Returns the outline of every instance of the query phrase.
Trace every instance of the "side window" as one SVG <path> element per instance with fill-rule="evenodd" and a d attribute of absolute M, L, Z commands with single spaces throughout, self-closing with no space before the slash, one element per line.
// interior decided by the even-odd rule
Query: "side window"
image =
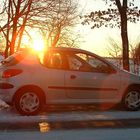
<path fill-rule="evenodd" d="M 72 55 L 67 55 L 69 69 L 72 70 L 81 71 L 85 71 L 86 72 L 90 71 L 91 67 L 87 62 L 80 57 L 75 54 L 70 54 Z"/>
<path fill-rule="evenodd" d="M 88 62 L 90 66 L 91 64 L 93 71 L 98 72 L 105 73 L 109 72 L 110 68 L 109 65 L 104 62 L 93 56 L 88 56 Z"/>
<path fill-rule="evenodd" d="M 91 55 L 90 55 L 83 53 L 76 53 L 75 55 L 81 59 L 86 63 L 88 67 L 91 67 L 87 69 L 88 71 L 95 72 L 104 73 L 108 73 L 110 69 L 109 65 L 104 62 L 101 60 Z"/>
<path fill-rule="evenodd" d="M 82 53 L 76 53 L 75 55 L 82 59 L 82 60 L 87 61 L 88 60 L 88 56 L 86 54 Z"/>
<path fill-rule="evenodd" d="M 69 69 L 72 70 L 80 70 L 80 67 L 83 65 L 82 62 L 79 61 L 79 60 L 72 56 L 69 56 L 68 59 Z"/>
<path fill-rule="evenodd" d="M 62 57 L 60 53 L 56 52 L 51 52 L 53 53 L 47 54 L 47 58 L 44 62 L 44 65 L 48 67 L 48 68 L 61 69 L 62 67 Z"/>

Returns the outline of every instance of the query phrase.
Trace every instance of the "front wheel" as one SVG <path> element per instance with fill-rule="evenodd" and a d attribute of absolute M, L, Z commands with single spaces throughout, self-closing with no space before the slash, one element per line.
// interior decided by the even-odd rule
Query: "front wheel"
<path fill-rule="evenodd" d="M 140 89 L 136 88 L 132 88 L 134 89 L 129 89 L 126 93 L 123 99 L 123 103 L 126 109 L 132 111 L 136 111 L 140 109 Z"/>
<path fill-rule="evenodd" d="M 23 89 L 21 90 L 16 94 L 15 101 L 14 100 L 15 107 L 18 112 L 23 115 L 35 115 L 40 111 L 42 106 L 41 99 L 39 95 L 40 95 L 39 92 L 35 91 L 37 90 L 31 89 Z"/>

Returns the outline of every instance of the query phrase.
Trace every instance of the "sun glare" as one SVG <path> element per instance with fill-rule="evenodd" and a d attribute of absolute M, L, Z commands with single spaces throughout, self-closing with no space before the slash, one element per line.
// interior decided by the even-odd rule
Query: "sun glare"
<path fill-rule="evenodd" d="M 31 34 L 32 38 L 30 38 L 26 36 L 23 37 L 23 46 L 32 48 L 33 49 L 37 52 L 39 52 L 39 53 L 44 51 L 45 47 L 44 42 L 41 35 L 37 32 L 33 31 L 32 32 L 34 33 Z"/>
<path fill-rule="evenodd" d="M 36 51 L 40 52 L 43 51 L 45 46 L 43 40 L 40 38 L 35 38 L 33 41 L 33 43 L 32 48 Z"/>

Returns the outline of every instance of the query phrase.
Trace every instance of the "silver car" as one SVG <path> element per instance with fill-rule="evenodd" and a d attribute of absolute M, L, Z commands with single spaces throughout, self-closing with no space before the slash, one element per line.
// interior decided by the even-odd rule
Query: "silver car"
<path fill-rule="evenodd" d="M 123 70 L 121 70 L 104 59 L 90 52 L 84 50 L 71 48 L 64 48 L 59 47 L 55 48 L 50 48 L 45 52 L 43 56 L 39 58 L 33 51 L 24 50 L 17 52 L 6 59 L 2 62 L 2 66 L 0 66 L 0 98 L 5 101 L 13 104 L 18 112 L 25 115 L 34 115 L 38 113 L 41 109 L 43 105 L 50 104 L 69 104 L 102 103 L 121 103 L 128 110 L 138 110 L 140 106 L 140 77 Z"/>

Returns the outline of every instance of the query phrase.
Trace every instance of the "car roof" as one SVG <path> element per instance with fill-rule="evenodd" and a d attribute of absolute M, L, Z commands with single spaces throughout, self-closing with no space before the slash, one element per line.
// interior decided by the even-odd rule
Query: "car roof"
<path fill-rule="evenodd" d="M 53 47 L 55 48 L 51 47 L 50 46 L 49 50 L 54 50 L 67 51 L 78 51 L 82 49 L 74 48 L 62 47 Z"/>
<path fill-rule="evenodd" d="M 49 50 L 53 50 L 56 51 L 54 50 L 58 51 L 62 51 L 75 52 L 82 52 L 95 55 L 96 57 L 97 55 L 91 52 L 81 49 L 77 48 L 73 48 L 63 47 L 56 47 L 54 48 L 50 47 Z"/>
<path fill-rule="evenodd" d="M 50 47 L 45 50 L 49 51 L 53 50 L 51 51 L 56 51 L 69 52 L 80 52 L 96 55 L 94 56 L 99 56 L 95 54 L 89 51 L 88 51 L 81 49 L 77 48 L 63 47 Z M 27 53 L 28 51 L 28 53 L 32 52 L 30 53 L 35 52 L 31 50 L 34 50 L 30 48 L 21 48 L 19 51 Z"/>
<path fill-rule="evenodd" d="M 104 61 L 105 61 L 107 60 L 103 60 L 103 58 L 100 56 L 92 52 L 85 50 L 77 48 L 63 47 L 50 47 L 46 49 L 47 51 L 45 52 L 53 50 L 51 51 L 54 51 L 68 52 L 73 52 L 77 53 L 75 52 L 80 53 L 86 53 L 94 56 L 101 59 Z M 21 53 L 22 51 L 25 52 L 25 55 L 28 51 L 29 54 L 35 51 L 31 51 L 34 49 L 28 48 L 23 48 L 22 50 L 21 48 Z"/>
<path fill-rule="evenodd" d="M 114 65 L 107 60 L 102 57 L 101 56 L 89 51 L 77 48 L 73 48 L 63 47 L 56 47 L 54 48 L 50 47 L 49 50 L 55 50 L 53 51 L 57 50 L 55 51 L 68 52 L 75 52 L 88 53 L 86 54 L 92 55 L 101 60 L 113 66 L 114 68 Z"/>

